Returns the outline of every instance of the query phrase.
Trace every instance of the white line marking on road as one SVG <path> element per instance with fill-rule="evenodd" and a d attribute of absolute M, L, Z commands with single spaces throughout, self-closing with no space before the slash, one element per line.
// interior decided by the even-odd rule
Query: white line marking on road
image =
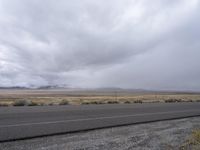
<path fill-rule="evenodd" d="M 171 114 L 177 113 L 190 112 L 200 111 L 199 109 L 192 109 L 194 110 L 178 111 L 163 112 L 149 113 L 138 114 L 132 115 L 125 115 L 111 116 L 105 117 L 91 118 L 77 119 L 69 120 L 65 120 L 53 121 L 45 122 L 29 123 L 16 124 L 12 125 L 4 125 L 0 126 L 0 128 L 15 127 L 24 126 L 39 125 L 51 124 L 62 123 L 74 122 L 85 121 L 98 120 L 107 119 L 122 118 L 130 117 L 145 116 L 145 115 L 147 116 L 156 115 Z"/>

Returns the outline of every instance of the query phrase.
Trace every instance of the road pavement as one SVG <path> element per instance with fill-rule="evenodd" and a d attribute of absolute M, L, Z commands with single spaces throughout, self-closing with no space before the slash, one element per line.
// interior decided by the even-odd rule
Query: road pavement
<path fill-rule="evenodd" d="M 49 106 L 17 107 L 0 107 L 0 142 L 3 142 L 38 137 L 75 132 L 83 131 L 87 130 L 96 129 L 119 126 L 142 123 L 146 123 L 155 121 L 175 119 L 196 116 L 200 116 L 200 103 L 196 103 L 157 103 L 135 104 L 118 104 L 96 105 L 79 105 L 57 106 Z"/>

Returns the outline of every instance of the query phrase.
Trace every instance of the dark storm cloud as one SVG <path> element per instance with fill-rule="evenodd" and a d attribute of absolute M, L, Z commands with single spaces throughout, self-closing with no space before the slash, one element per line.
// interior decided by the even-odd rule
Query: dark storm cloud
<path fill-rule="evenodd" d="M 172 2 L 165 0 L 156 0 L 152 1 L 144 0 L 130 0 L 108 1 L 102 0 L 98 1 L 86 0 L 81 1 L 79 0 L 72 1 L 60 0 L 61 1 L 49 0 L 40 1 L 38 0 L 0 0 L 0 86 L 10 86 L 19 85 L 28 86 L 32 85 L 36 86 L 52 84 L 65 84 L 80 87 L 103 87 L 107 86 L 112 87 L 161 89 L 185 89 L 200 90 L 200 69 L 198 56 L 200 56 L 199 45 L 200 32 L 199 27 L 200 21 L 200 6 L 198 0 L 176 0 Z"/>

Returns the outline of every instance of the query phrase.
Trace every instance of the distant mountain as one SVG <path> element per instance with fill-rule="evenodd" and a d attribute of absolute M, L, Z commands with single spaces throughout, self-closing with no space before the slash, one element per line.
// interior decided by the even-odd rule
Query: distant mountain
<path fill-rule="evenodd" d="M 122 91 L 125 92 L 123 91 L 132 92 L 150 92 L 150 90 L 140 89 L 127 89 L 115 87 L 107 87 L 103 88 L 96 88 L 92 90 L 105 91 Z"/>
<path fill-rule="evenodd" d="M 32 85 L 27 87 L 23 86 L 18 86 L 4 87 L 0 87 L 0 89 L 60 89 L 67 88 L 66 85 L 52 85 L 38 86 L 40 87 L 32 86 Z"/>
<path fill-rule="evenodd" d="M 45 85 L 47 86 L 42 86 L 35 88 L 38 89 L 66 89 L 70 88 L 66 85 Z"/>
<path fill-rule="evenodd" d="M 0 91 L 1 89 L 14 90 L 27 90 L 31 89 L 36 90 L 59 90 L 76 91 L 86 91 L 103 92 L 120 92 L 137 93 L 156 93 L 174 93 L 178 94 L 185 93 L 189 94 L 196 93 L 200 94 L 200 91 L 184 90 L 156 90 L 138 89 L 128 89 L 116 87 L 111 87 L 93 88 L 86 88 L 72 87 L 65 85 L 48 85 L 36 87 L 32 85 L 28 87 L 22 86 L 18 86 L 4 87 L 0 87 Z"/>
<path fill-rule="evenodd" d="M 10 87 L 0 87 L 0 89 L 28 89 L 30 88 L 19 86 L 14 86 Z"/>

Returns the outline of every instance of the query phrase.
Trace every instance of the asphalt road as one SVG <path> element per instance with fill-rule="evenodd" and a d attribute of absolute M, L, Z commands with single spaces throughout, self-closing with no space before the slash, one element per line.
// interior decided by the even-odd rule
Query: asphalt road
<path fill-rule="evenodd" d="M 65 106 L 45 106 L 23 107 L 4 107 L 0 108 L 0 142 L 30 138 L 51 135 L 73 132 L 109 127 L 126 125 L 138 123 L 143 123 L 162 120 L 175 119 L 194 116 L 200 116 L 200 103 L 172 103 L 168 104 L 164 103 L 154 103 L 150 104 L 113 104 L 105 105 Z"/>

